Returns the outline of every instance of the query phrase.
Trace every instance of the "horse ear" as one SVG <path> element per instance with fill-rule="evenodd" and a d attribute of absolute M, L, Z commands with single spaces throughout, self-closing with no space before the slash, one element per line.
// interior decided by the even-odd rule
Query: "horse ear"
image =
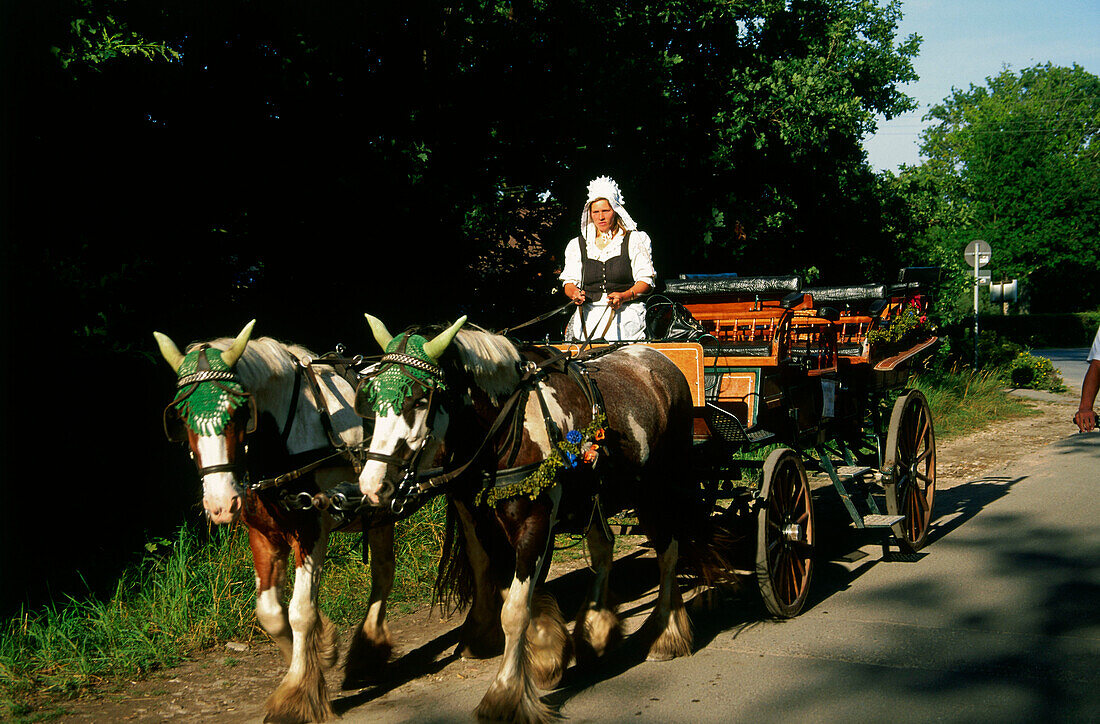
<path fill-rule="evenodd" d="M 179 351 L 177 346 L 167 335 L 154 331 L 153 334 L 163 357 L 172 368 L 174 372 L 178 372 L 179 367 L 184 359 L 184 355 Z"/>
<path fill-rule="evenodd" d="M 364 315 L 376 340 L 381 347 L 384 352 L 393 338 L 386 328 L 382 321 L 366 312 Z"/>
<path fill-rule="evenodd" d="M 467 316 L 463 315 L 450 327 L 428 342 L 424 346 L 424 352 L 434 360 L 438 360 L 444 351 L 452 341 L 454 337 L 466 321 Z"/>
<path fill-rule="evenodd" d="M 254 318 L 247 324 L 237 336 L 229 349 L 222 353 L 222 360 L 228 367 L 232 368 L 236 363 L 244 352 L 247 345 L 256 321 Z"/>

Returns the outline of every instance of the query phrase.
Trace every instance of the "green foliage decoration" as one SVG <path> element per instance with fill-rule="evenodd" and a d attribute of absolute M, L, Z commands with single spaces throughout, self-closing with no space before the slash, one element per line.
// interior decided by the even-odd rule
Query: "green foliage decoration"
<path fill-rule="evenodd" d="M 866 334 L 870 344 L 889 344 L 900 343 L 921 335 L 929 329 L 929 319 L 922 305 L 920 297 L 914 297 L 909 304 L 884 327 L 872 329 Z"/>
<path fill-rule="evenodd" d="M 527 497 L 533 500 L 556 483 L 560 472 L 595 461 L 595 453 L 605 436 L 606 415 L 600 413 L 583 429 L 570 431 L 533 473 L 518 483 L 485 489 L 478 496 L 478 502 L 492 506 L 502 500 L 517 497 Z"/>

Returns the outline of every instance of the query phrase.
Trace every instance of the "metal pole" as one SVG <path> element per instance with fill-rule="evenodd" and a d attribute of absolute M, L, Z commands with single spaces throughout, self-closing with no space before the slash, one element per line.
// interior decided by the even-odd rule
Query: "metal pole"
<path fill-rule="evenodd" d="M 979 324 L 979 293 L 980 287 L 979 268 L 980 250 L 975 247 L 974 260 L 974 279 L 975 283 L 974 288 L 974 370 L 977 371 L 978 367 L 978 346 Z"/>

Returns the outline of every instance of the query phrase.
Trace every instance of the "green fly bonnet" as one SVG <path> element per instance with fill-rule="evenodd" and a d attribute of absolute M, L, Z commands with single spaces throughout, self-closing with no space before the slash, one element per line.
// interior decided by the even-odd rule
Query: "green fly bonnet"
<path fill-rule="evenodd" d="M 257 417 L 255 404 L 250 394 L 245 391 L 233 369 L 248 342 L 254 320 L 241 333 L 228 350 L 222 351 L 205 344 L 183 355 L 168 337 L 154 332 L 163 355 L 177 373 L 177 394 L 164 413 L 164 427 L 170 441 L 186 441 L 188 429 L 201 436 L 220 435 L 241 405 L 249 404 L 250 416 L 246 431 L 250 433 L 255 430 Z"/>
<path fill-rule="evenodd" d="M 431 340 L 417 334 L 401 333 L 396 338 L 389 334 L 382 322 L 370 315 L 366 315 L 376 339 L 385 352 L 376 371 L 361 382 L 356 392 L 355 409 L 361 416 L 368 417 L 376 415 L 399 414 L 407 410 L 423 390 L 445 389 L 442 369 L 438 366 L 437 361 L 467 318 L 463 316 L 452 326 Z"/>

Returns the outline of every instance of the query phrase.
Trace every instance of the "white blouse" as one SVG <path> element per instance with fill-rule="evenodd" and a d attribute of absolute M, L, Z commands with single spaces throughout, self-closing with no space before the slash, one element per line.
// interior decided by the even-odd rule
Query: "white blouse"
<path fill-rule="evenodd" d="M 634 282 L 646 282 L 650 287 L 654 286 L 656 274 L 652 260 L 651 240 L 646 232 L 638 230 L 630 233 L 628 253 Z M 558 279 L 564 284 L 571 283 L 580 287 L 582 265 L 578 238 L 568 241 L 565 252 L 564 268 Z M 599 249 L 592 240 L 585 243 L 588 257 L 597 261 L 604 262 L 620 255 L 623 233 L 620 229 L 614 238 L 603 249 Z"/>

